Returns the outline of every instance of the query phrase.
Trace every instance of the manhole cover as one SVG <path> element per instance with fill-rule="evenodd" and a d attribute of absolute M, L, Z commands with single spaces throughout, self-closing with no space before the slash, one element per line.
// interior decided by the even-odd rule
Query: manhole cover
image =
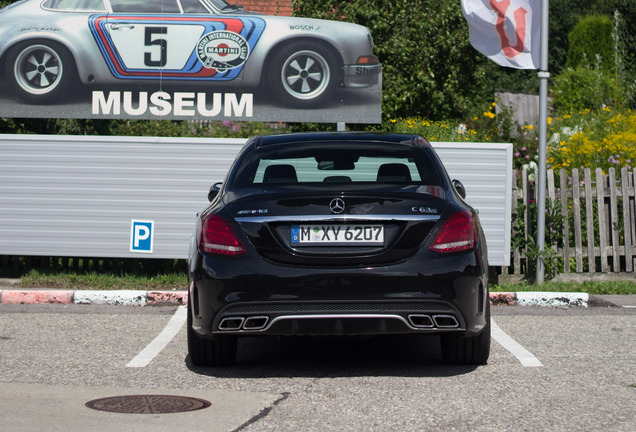
<path fill-rule="evenodd" d="M 126 396 L 117 396 L 98 399 L 90 401 L 85 404 L 88 407 L 96 410 L 119 413 L 148 414 L 175 413 L 193 411 L 210 407 L 211 403 L 205 400 L 196 398 L 179 396 L 161 395 L 128 395 Z"/>

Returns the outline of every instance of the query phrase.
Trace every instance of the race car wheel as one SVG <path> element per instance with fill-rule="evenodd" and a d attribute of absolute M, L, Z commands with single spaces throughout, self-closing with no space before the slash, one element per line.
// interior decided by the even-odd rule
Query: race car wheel
<path fill-rule="evenodd" d="M 72 80 L 75 72 L 73 59 L 68 51 L 60 44 L 50 41 L 32 41 L 20 44 L 13 48 L 9 56 L 5 72 L 12 84 L 18 96 L 28 102 L 37 103 L 45 103 L 54 101 L 60 97 Z"/>
<path fill-rule="evenodd" d="M 271 88 L 274 96 L 279 98 L 287 105 L 302 108 L 312 108 L 322 104 L 330 99 L 340 80 L 340 70 L 338 58 L 329 50 L 320 46 L 313 46 L 305 42 L 297 42 L 282 49 L 273 59 L 269 75 Z"/>

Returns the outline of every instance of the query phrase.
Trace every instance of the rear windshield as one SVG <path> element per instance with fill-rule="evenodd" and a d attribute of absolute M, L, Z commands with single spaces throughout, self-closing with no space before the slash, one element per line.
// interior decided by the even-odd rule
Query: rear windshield
<path fill-rule="evenodd" d="M 245 158 L 238 170 L 232 188 L 236 190 L 245 187 L 253 187 L 259 185 L 319 185 L 351 183 L 378 184 L 405 184 L 443 186 L 442 178 L 435 163 L 429 149 L 379 143 L 321 143 L 288 144 L 268 146 L 254 151 Z"/>

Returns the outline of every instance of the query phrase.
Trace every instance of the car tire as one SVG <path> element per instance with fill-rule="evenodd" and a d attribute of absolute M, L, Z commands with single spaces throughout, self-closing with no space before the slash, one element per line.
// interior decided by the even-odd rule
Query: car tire
<path fill-rule="evenodd" d="M 49 103 L 59 100 L 65 93 L 69 85 L 73 82 L 76 75 L 76 70 L 74 61 L 68 50 L 60 44 L 52 41 L 28 41 L 19 44 L 12 48 L 8 56 L 8 60 L 6 64 L 5 75 L 19 97 L 27 102 L 34 103 Z"/>
<path fill-rule="evenodd" d="M 271 65 L 268 72 L 269 84 L 273 96 L 279 99 L 286 105 L 298 108 L 311 108 L 322 105 L 332 98 L 334 92 L 341 80 L 341 68 L 339 59 L 331 50 L 322 46 L 305 42 L 296 42 L 283 48 L 271 58 Z"/>
<path fill-rule="evenodd" d="M 445 362 L 454 365 L 481 365 L 486 364 L 490 354 L 491 334 L 490 305 L 487 305 L 486 314 L 486 323 L 482 331 L 479 335 L 470 337 L 462 336 L 452 333 L 446 333 L 441 335 L 441 340 L 442 356 Z"/>
<path fill-rule="evenodd" d="M 234 335 L 215 335 L 213 339 L 204 339 L 199 337 L 193 329 L 193 325 L 192 308 L 188 300 L 187 333 L 187 337 L 188 351 L 191 363 L 196 366 L 207 367 L 230 366 L 236 362 L 237 348 L 237 337 Z"/>

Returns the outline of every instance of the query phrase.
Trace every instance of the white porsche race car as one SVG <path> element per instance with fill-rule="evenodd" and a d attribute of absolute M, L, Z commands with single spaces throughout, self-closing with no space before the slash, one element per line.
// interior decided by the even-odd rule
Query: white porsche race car
<path fill-rule="evenodd" d="M 337 88 L 366 88 L 378 83 L 382 67 L 372 51 L 373 44 L 369 29 L 352 23 L 293 17 L 271 16 L 242 11 L 242 7 L 229 4 L 224 0 L 22 0 L 0 10 L 0 73 L 8 88 L 13 88 L 17 96 L 30 103 L 48 103 L 62 99 L 70 85 L 79 81 L 85 85 L 138 84 L 142 81 L 159 81 L 177 84 L 268 89 L 281 104 L 294 107 L 313 107 L 329 99 Z"/>

